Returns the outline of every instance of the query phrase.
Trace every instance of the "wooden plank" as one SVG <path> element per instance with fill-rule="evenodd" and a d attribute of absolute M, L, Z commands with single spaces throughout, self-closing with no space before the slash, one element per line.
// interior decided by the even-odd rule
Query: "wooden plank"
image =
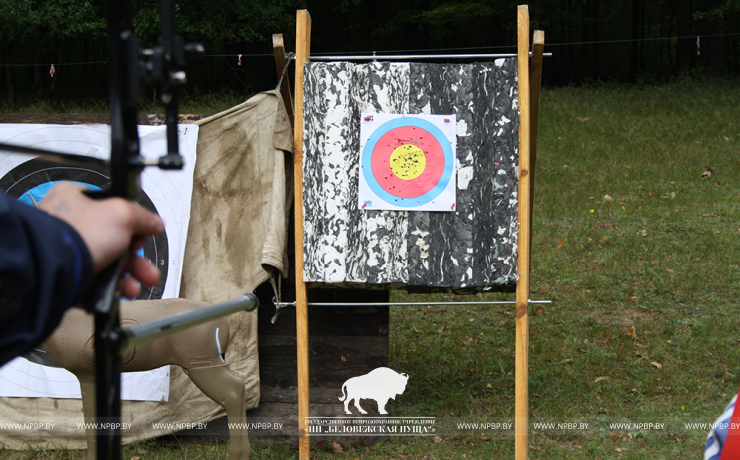
<path fill-rule="evenodd" d="M 270 413 L 266 415 L 258 408 L 248 412 L 248 422 L 254 424 L 282 424 L 281 429 L 250 429 L 249 433 L 250 439 L 295 442 L 298 431 L 296 423 L 297 417 L 296 406 L 293 404 L 280 403 L 272 405 Z M 348 421 L 358 417 L 356 410 L 352 405 L 353 415 L 345 414 L 343 404 L 329 404 L 313 403 L 309 406 L 313 417 L 345 417 Z M 310 439 L 313 444 L 317 444 L 322 440 L 327 441 L 342 442 L 353 445 L 372 443 L 384 439 L 376 436 L 359 436 L 355 435 L 346 437 L 324 436 L 312 434 Z M 361 417 L 382 417 L 377 411 L 376 401 L 363 399 L 361 405 L 368 413 Z M 213 422 L 209 422 L 209 432 L 211 427 Z M 227 430 L 224 434 L 228 436 Z"/>
<path fill-rule="evenodd" d="M 309 308 L 309 387 L 310 412 L 313 417 L 332 409 L 326 405 L 343 408 L 343 403 L 337 399 L 346 378 L 358 376 L 378 367 L 388 367 L 388 307 L 350 306 L 322 306 Z M 250 436 L 269 442 L 288 442 L 298 444 L 296 357 L 296 317 L 288 306 L 274 324 L 270 321 L 276 311 L 271 300 L 274 294 L 269 282 L 259 286 L 255 292 L 260 299 L 258 330 L 259 338 L 261 396 L 259 407 L 248 412 L 249 422 L 284 423 L 283 430 L 250 430 Z M 341 289 L 308 289 L 308 297 L 314 302 L 389 302 L 389 291 Z M 283 299 L 295 299 L 293 275 L 281 285 Z M 378 441 L 378 437 L 363 439 L 352 437 L 343 441 L 349 444 Z M 290 265 L 294 263 L 294 248 L 288 248 L 291 255 Z M 369 401 L 366 410 L 371 411 L 375 401 Z M 311 444 L 315 445 L 321 441 L 312 436 Z M 292 415 L 285 419 L 288 409 Z M 211 422 L 207 434 L 211 435 Z M 343 355 L 347 361 L 340 360 Z"/>
<path fill-rule="evenodd" d="M 519 5 L 517 17 L 518 45 L 518 71 L 520 124 L 519 129 L 519 160 L 518 211 L 519 225 L 517 270 L 519 278 L 516 293 L 515 390 L 515 460 L 527 460 L 528 449 L 528 317 L 530 242 L 531 223 L 530 218 L 530 121 L 529 52 L 529 14 L 527 5 Z"/>
<path fill-rule="evenodd" d="M 531 169 L 530 174 L 530 222 L 533 222 L 534 195 L 535 187 L 536 161 L 539 111 L 542 70 L 543 64 L 544 38 L 544 31 L 539 30 L 535 30 L 533 35 L 532 54 L 530 74 L 530 104 L 531 108 L 530 113 L 530 165 Z M 530 247 L 532 236 L 531 231 L 530 234 Z M 531 250 L 530 252 L 530 265 L 531 263 Z"/>
<path fill-rule="evenodd" d="M 295 102 L 294 142 L 294 170 L 295 254 L 296 298 L 296 321 L 298 401 L 299 455 L 300 460 L 308 460 L 310 451 L 310 443 L 308 435 L 309 397 L 309 382 L 308 355 L 309 351 L 308 328 L 308 314 L 306 286 L 303 280 L 304 248 L 303 227 L 303 88 L 304 65 L 307 61 L 310 52 L 311 17 L 307 10 L 297 10 L 296 41 Z"/>
<path fill-rule="evenodd" d="M 249 432 L 250 441 L 257 440 L 271 444 L 294 443 L 298 440 L 297 411 L 295 403 L 277 403 L 259 407 L 247 412 L 247 421 L 250 425 Z M 205 429 L 200 428 L 180 431 L 172 435 L 159 438 L 159 442 L 169 442 L 172 438 L 193 437 L 202 440 L 208 440 L 229 441 L 228 421 L 226 416 L 208 422 Z M 372 443 L 385 439 L 384 437 L 355 435 L 344 437 L 312 435 L 310 440 L 314 445 L 333 441 L 351 445 L 359 445 Z M 312 416 L 329 417 L 345 417 L 350 420 L 359 416 L 345 414 L 343 404 L 333 404 L 313 403 L 310 407 Z M 380 417 L 375 400 L 363 399 L 361 405 L 368 413 L 365 417 Z M 298 389 L 293 386 L 292 390 L 296 393 Z"/>
<path fill-rule="evenodd" d="M 388 334 L 389 306 L 373 306 L 355 305 L 353 306 L 333 306 L 311 307 L 309 314 L 309 335 L 375 336 Z M 272 302 L 274 294 L 270 283 L 263 283 L 255 292 L 260 299 L 259 316 L 259 336 L 272 335 L 295 335 L 296 329 L 295 317 L 292 313 L 292 307 L 287 307 L 273 325 L 271 320 L 276 310 Z M 351 303 L 370 302 L 387 303 L 390 299 L 390 291 L 350 289 L 308 289 L 308 296 L 314 302 L 346 302 Z M 295 282 L 292 276 L 282 284 L 282 298 L 291 300 L 295 298 L 294 286 Z M 294 265 L 294 250 L 289 247 L 290 265 Z"/>
<path fill-rule="evenodd" d="M 255 409 L 248 412 L 248 416 L 253 420 L 258 418 L 266 421 L 270 420 L 295 426 L 297 415 L 295 404 L 289 403 L 278 403 L 274 405 L 275 410 L 267 417 L 260 413 L 259 409 Z M 323 417 L 336 417 L 345 416 L 344 407 L 342 403 L 338 404 L 311 403 L 312 416 Z M 377 416 L 381 415 L 377 411 L 377 403 L 373 400 L 362 399 L 361 406 L 369 413 L 365 416 Z M 295 435 L 298 431 L 291 430 L 286 433 L 295 439 Z M 350 410 L 353 411 L 353 416 L 357 416 L 357 409 L 352 405 Z M 393 400 L 388 404 L 394 404 Z M 347 417 L 353 417 L 348 415 Z"/>
<path fill-rule="evenodd" d="M 58 114 L 34 114 L 30 115 L 12 114 L 0 114 L 0 123 L 7 124 L 61 124 L 65 125 L 72 124 L 110 124 L 110 114 L 92 114 L 80 115 Z M 138 115 L 138 124 L 149 124 L 145 115 Z"/>
<path fill-rule="evenodd" d="M 322 388 L 332 388 L 339 389 L 347 379 L 365 374 L 377 368 L 387 366 L 388 337 L 326 336 L 311 336 L 309 342 L 311 388 L 316 384 Z M 260 336 L 260 375 L 263 388 L 276 388 L 297 386 L 297 378 L 295 373 L 286 373 L 285 369 L 295 368 L 296 362 L 292 351 L 297 345 L 295 336 Z"/>
<path fill-rule="evenodd" d="M 288 387 L 276 387 L 272 388 L 266 387 L 261 390 L 261 394 L 260 407 L 264 407 L 263 402 L 276 403 L 288 403 L 296 407 L 297 401 L 297 386 L 290 386 Z M 310 392 L 311 401 L 317 404 L 327 404 L 342 405 L 337 399 L 341 393 L 341 388 L 320 388 L 312 385 Z M 295 419 L 292 423 L 296 423 Z"/>
<path fill-rule="evenodd" d="M 273 34 L 272 38 L 275 61 L 276 66 L 277 76 L 280 81 L 280 91 L 285 105 L 286 111 L 290 119 L 292 124 L 294 120 L 293 102 L 289 82 L 290 81 L 288 73 L 283 74 L 285 66 L 289 66 L 290 62 L 286 60 L 284 42 L 282 34 Z"/>
<path fill-rule="evenodd" d="M 388 307 L 368 307 L 357 306 L 353 307 L 311 307 L 309 315 L 309 336 L 316 336 L 339 335 L 346 336 L 356 336 L 387 335 L 388 327 Z M 265 307 L 265 314 L 260 313 L 259 323 L 260 337 L 266 335 L 288 335 L 295 336 L 295 321 L 288 321 L 290 315 L 287 309 L 273 325 L 270 321 L 275 309 L 270 302 Z M 356 297 L 353 302 L 366 302 L 375 301 L 360 297 Z M 384 299 L 378 301 L 387 302 L 388 298 L 387 293 Z M 309 295 L 313 292 L 309 289 Z M 380 334 L 382 330 L 386 334 Z"/>
<path fill-rule="evenodd" d="M 86 124 L 110 124 L 110 114 L 29 114 L 0 114 L 0 123 L 5 124 L 59 124 L 63 125 Z M 165 116 L 162 114 L 139 114 L 137 120 L 138 125 L 160 125 L 165 123 Z M 208 115 L 180 114 L 178 120 L 178 124 L 185 124 L 192 123 Z"/>

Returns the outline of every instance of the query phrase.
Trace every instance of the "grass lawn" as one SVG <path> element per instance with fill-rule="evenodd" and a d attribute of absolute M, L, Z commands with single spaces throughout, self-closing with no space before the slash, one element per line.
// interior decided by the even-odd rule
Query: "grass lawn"
<path fill-rule="evenodd" d="M 553 305 L 530 309 L 530 458 L 561 458 L 700 459 L 707 429 L 690 429 L 688 423 L 713 422 L 738 388 L 739 337 L 737 300 L 740 289 L 740 223 L 737 219 L 740 185 L 740 93 L 737 81 L 710 84 L 680 83 L 658 87 L 611 87 L 547 89 L 543 90 L 536 178 L 533 248 L 532 298 L 553 299 Z M 391 367 L 415 376 L 409 396 L 398 397 L 396 412 L 430 414 L 462 421 L 510 421 L 513 416 L 514 327 L 513 308 L 394 308 L 391 318 Z M 399 454 L 412 458 L 490 458 L 513 458 L 512 433 L 451 429 L 441 443 L 413 441 L 412 445 L 395 444 Z M 578 429 L 542 429 L 542 423 L 578 423 Z M 715 168 L 711 179 L 700 178 L 707 166 Z M 651 424 L 664 424 L 661 429 L 644 429 Z"/>
<path fill-rule="evenodd" d="M 707 430 L 688 424 L 713 422 L 740 385 L 740 307 L 740 223 L 736 217 L 740 195 L 740 81 L 723 80 L 710 82 L 682 81 L 663 86 L 609 86 L 545 89 L 542 94 L 532 247 L 532 299 L 552 299 L 555 303 L 530 309 L 530 459 L 701 459 Z M 406 392 L 387 405 L 391 416 L 436 416 L 437 437 L 399 437 L 369 446 L 342 446 L 342 453 L 326 445 L 313 447 L 312 459 L 412 459 L 513 458 L 514 449 L 512 429 L 475 429 L 472 423 L 505 424 L 513 422 L 514 396 L 514 307 L 423 307 L 392 308 L 389 367 L 411 375 Z M 226 456 L 226 446 L 185 441 L 180 446 L 154 441 L 127 446 L 124 458 L 212 458 L 219 452 Z M 413 295 L 394 291 L 394 301 L 513 299 L 513 294 L 487 294 L 480 296 Z M 253 459 L 297 458 L 296 446 L 253 444 Z M 0 458 L 82 458 L 81 453 L 70 451 L 0 452 Z M 715 170 L 709 179 L 700 177 L 708 166 Z"/>

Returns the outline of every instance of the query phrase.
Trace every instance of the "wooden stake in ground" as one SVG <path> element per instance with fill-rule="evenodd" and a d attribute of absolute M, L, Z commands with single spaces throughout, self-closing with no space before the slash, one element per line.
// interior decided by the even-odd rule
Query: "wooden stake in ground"
<path fill-rule="evenodd" d="M 520 113 L 519 138 L 518 216 L 519 222 L 517 258 L 517 270 L 519 278 L 516 291 L 516 329 L 515 358 L 515 460 L 526 460 L 528 447 L 528 316 L 530 241 L 531 224 L 530 215 L 530 97 L 529 72 L 529 14 L 527 5 L 519 5 L 517 19 L 518 39 L 518 104 Z"/>
<path fill-rule="evenodd" d="M 287 72 L 284 72 L 284 68 L 290 65 L 290 62 L 286 58 L 284 43 L 282 34 L 273 34 L 272 38 L 275 61 L 278 80 L 280 81 L 280 90 L 288 116 L 292 124 L 294 120 L 293 103 L 289 81 L 289 77 Z"/>
<path fill-rule="evenodd" d="M 297 10 L 296 43 L 295 98 L 294 141 L 294 160 L 295 258 L 297 367 L 298 400 L 299 458 L 305 460 L 309 458 L 310 447 L 308 431 L 309 403 L 309 384 L 308 351 L 309 347 L 307 293 L 303 277 L 304 251 L 303 222 L 303 131 L 303 94 L 304 65 L 308 60 L 310 52 L 311 18 L 307 10 Z"/>
<path fill-rule="evenodd" d="M 543 62 L 544 40 L 544 31 L 539 30 L 535 30 L 533 34 L 532 54 L 530 74 L 530 145 L 530 205 L 530 222 L 533 222 L 533 213 L 535 186 L 536 161 L 540 96 L 542 70 Z M 530 230 L 529 240 L 531 248 L 532 233 Z M 530 265 L 531 263 L 531 249 L 530 251 Z"/>

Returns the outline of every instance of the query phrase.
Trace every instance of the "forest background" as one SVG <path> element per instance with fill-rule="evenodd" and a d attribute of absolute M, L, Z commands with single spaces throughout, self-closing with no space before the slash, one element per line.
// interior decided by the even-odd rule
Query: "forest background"
<path fill-rule="evenodd" d="M 283 33 L 288 51 L 294 49 L 295 9 L 307 8 L 313 17 L 312 54 L 336 53 L 421 54 L 448 53 L 507 53 L 516 51 L 516 3 L 508 0 L 180 0 L 176 2 L 177 31 L 188 40 L 203 42 L 207 54 L 186 69 L 189 79 L 184 96 L 233 93 L 250 94 L 272 88 L 276 80 L 271 39 L 272 33 Z M 532 28 L 546 30 L 546 51 L 554 53 L 547 61 L 544 84 L 557 86 L 603 81 L 649 83 L 666 82 L 682 75 L 740 75 L 740 0 L 637 0 L 614 2 L 599 0 L 533 0 L 530 4 Z M 0 0 L 0 105 L 9 106 L 31 100 L 90 99 L 104 102 L 107 97 L 107 48 L 105 0 Z M 132 0 L 135 32 L 144 45 L 154 44 L 160 29 L 158 0 Z"/>

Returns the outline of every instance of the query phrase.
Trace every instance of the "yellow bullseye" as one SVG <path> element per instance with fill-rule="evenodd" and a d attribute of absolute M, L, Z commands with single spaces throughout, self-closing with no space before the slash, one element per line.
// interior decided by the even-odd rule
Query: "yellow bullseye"
<path fill-rule="evenodd" d="M 399 178 L 403 180 L 412 180 L 420 176 L 426 168 L 426 156 L 420 147 L 412 144 L 404 144 L 394 149 L 390 157 L 390 167 L 393 173 Z"/>

